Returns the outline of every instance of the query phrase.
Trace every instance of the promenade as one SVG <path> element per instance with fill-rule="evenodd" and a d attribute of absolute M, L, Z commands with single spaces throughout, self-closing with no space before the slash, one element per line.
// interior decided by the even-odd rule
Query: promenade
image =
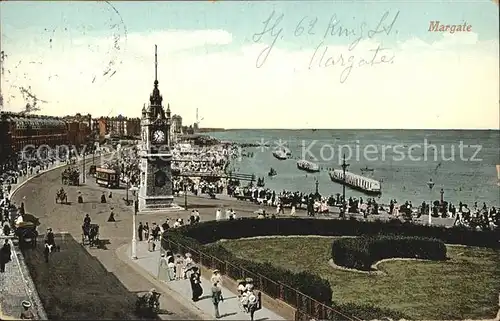
<path fill-rule="evenodd" d="M 57 191 L 61 186 L 61 169 L 40 175 L 27 182 L 13 197 L 12 201 L 18 204 L 25 202 L 26 212 L 40 219 L 39 232 L 43 233 L 47 227 L 53 228 L 55 233 L 70 233 L 77 241 L 81 236 L 81 225 L 85 214 L 90 214 L 93 222 L 100 225 L 100 238 L 105 244 L 104 249 L 85 249 L 100 262 L 106 270 L 118 278 L 128 291 L 135 293 L 144 292 L 155 286 L 162 294 L 160 303 L 162 308 L 159 317 L 166 320 L 201 319 L 213 319 L 213 306 L 208 298 L 194 304 L 190 299 L 190 287 L 187 280 L 183 281 L 165 283 L 157 280 L 157 270 L 158 252 L 152 253 L 155 257 L 145 250 L 145 243 L 139 246 L 139 262 L 131 262 L 129 248 L 132 232 L 132 220 L 133 206 L 125 206 L 126 189 L 107 190 L 96 185 L 92 177 L 88 176 L 86 183 L 79 186 L 65 186 L 70 205 L 55 204 L 54 198 Z M 172 221 L 178 218 L 188 219 L 192 208 L 199 210 L 202 221 L 214 220 L 216 208 L 234 209 L 238 217 L 256 217 L 255 211 L 263 207 L 269 213 L 275 213 L 275 208 L 261 206 L 248 202 L 231 199 L 221 196 L 214 200 L 203 196 L 199 197 L 187 196 L 189 211 L 182 210 L 174 212 L 139 215 L 137 221 L 161 224 L 168 219 Z M 246 320 L 248 316 L 240 312 L 232 289 L 224 289 L 225 293 L 231 293 L 221 305 L 221 312 L 226 320 Z M 256 320 L 274 320 L 283 318 L 264 308 L 256 313 Z M 104 192 L 108 195 L 110 191 L 114 194 L 105 204 L 100 203 L 100 196 Z M 116 222 L 106 222 L 112 207 L 115 214 Z M 78 204 L 76 201 L 79 191 L 84 199 L 84 204 Z M 184 205 L 184 197 L 175 197 L 175 202 L 180 205 Z M 321 215 L 317 218 L 335 219 L 337 214 L 325 216 Z M 298 210 L 297 217 L 307 217 L 304 211 Z M 208 283 L 204 281 L 205 293 L 208 293 Z M 283 216 L 289 216 L 289 209 L 286 209 Z"/>
<path fill-rule="evenodd" d="M 160 257 L 160 249 L 150 253 L 147 248 L 147 242 L 142 242 L 137 242 L 137 260 L 131 260 L 131 245 L 129 244 L 119 249 L 121 257 L 137 267 L 135 269 L 141 269 L 160 282 L 164 284 L 199 310 L 209 319 L 214 319 L 214 307 L 211 298 L 211 287 L 210 280 L 202 274 L 201 281 L 203 293 L 200 301 L 194 302 L 191 301 L 191 289 L 189 280 L 186 279 L 166 282 L 158 280 L 158 265 Z M 236 289 L 230 289 L 224 286 L 224 278 L 222 284 L 222 290 L 224 301 L 220 303 L 219 309 L 222 320 L 250 320 L 250 316 L 241 309 L 237 298 Z M 257 311 L 254 317 L 255 320 L 285 320 L 285 319 L 267 308 L 264 305 L 261 310 Z"/>
<path fill-rule="evenodd" d="M 75 283 L 93 285 L 93 277 L 113 283 L 113 278 L 120 280 L 128 294 L 134 295 L 145 292 L 154 287 L 158 287 L 158 282 L 139 273 L 118 257 L 116 250 L 121 246 L 130 242 L 130 238 L 132 227 L 132 215 L 133 207 L 124 205 L 125 189 L 110 190 L 97 186 L 93 177 L 87 176 L 86 183 L 76 186 L 63 186 L 68 195 L 68 204 L 55 204 L 55 194 L 61 187 L 61 177 L 62 169 L 56 169 L 27 181 L 12 197 L 12 201 L 18 205 L 24 201 L 26 213 L 30 214 L 39 219 L 38 231 L 42 234 L 50 226 L 56 234 L 70 234 L 77 243 L 81 241 L 81 227 L 85 214 L 90 214 L 93 222 L 100 225 L 100 238 L 103 244 L 103 248 L 99 249 L 85 247 L 79 248 L 96 259 L 103 267 L 93 271 L 92 277 L 86 281 L 84 275 L 78 275 L 79 280 L 66 280 L 67 287 L 71 289 L 65 291 L 79 291 L 71 284 Z M 161 310 L 158 318 L 165 320 L 200 320 L 205 319 L 199 311 L 192 307 L 179 302 L 178 295 L 167 288 L 160 299 Z M 45 294 L 40 293 L 40 299 L 46 306 L 48 318 L 52 318 L 71 307 L 61 305 L 57 300 L 57 292 L 44 290 Z M 61 260 L 68 260 L 70 253 L 65 250 L 60 253 L 55 253 L 53 259 L 55 263 Z M 113 197 L 108 199 L 106 204 L 100 203 L 101 192 L 114 193 Z M 116 222 L 108 223 L 107 219 L 112 208 L 114 209 Z M 76 201 L 80 191 L 85 203 L 79 205 Z M 122 307 L 126 303 L 126 298 L 121 299 L 117 299 Z M 161 217 L 152 215 L 151 220 L 161 221 Z M 39 273 L 48 273 L 45 267 L 41 266 Z M 134 306 L 132 302 L 126 307 L 133 312 Z M 80 302 L 75 302 L 75 307 L 79 308 Z M 74 319 L 79 317 L 74 313 Z M 85 300 L 92 301 L 90 297 Z M 78 164 L 81 170 L 82 164 Z"/>

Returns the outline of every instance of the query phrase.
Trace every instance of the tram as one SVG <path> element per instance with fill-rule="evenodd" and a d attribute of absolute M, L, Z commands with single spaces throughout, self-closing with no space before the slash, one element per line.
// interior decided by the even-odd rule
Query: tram
<path fill-rule="evenodd" d="M 111 169 L 105 168 L 101 168 L 97 167 L 95 172 L 96 182 L 99 186 L 107 187 L 108 188 L 118 188 L 120 185 L 120 174 L 118 171 Z"/>

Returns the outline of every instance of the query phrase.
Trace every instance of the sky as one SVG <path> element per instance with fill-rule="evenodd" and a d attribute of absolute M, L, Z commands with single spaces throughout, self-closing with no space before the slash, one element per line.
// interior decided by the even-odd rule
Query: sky
<path fill-rule="evenodd" d="M 109 2 L 51 2 L 9 1 L 0 3 L 3 110 L 22 111 L 28 103 L 41 109 L 37 113 L 61 116 L 80 112 L 100 116 L 117 116 L 140 117 L 142 107 L 148 103 L 155 76 L 154 51 L 157 44 L 159 86 L 165 106 L 169 103 L 172 113 L 181 115 L 185 124 L 195 122 L 197 108 L 201 127 L 246 128 L 382 128 L 499 129 L 499 45 L 498 4 L 490 0 L 470 1 L 283 1 Z M 431 21 L 438 21 L 442 25 L 465 25 L 465 31 L 429 31 Z"/>

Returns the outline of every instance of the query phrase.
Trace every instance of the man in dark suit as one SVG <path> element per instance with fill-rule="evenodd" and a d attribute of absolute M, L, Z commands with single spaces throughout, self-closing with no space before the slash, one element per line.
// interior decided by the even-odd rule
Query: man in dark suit
<path fill-rule="evenodd" d="M 142 222 L 140 222 L 138 226 L 138 231 L 137 229 L 139 241 L 143 241 L 143 232 L 144 228 Z"/>
<path fill-rule="evenodd" d="M 8 240 L 5 240 L 5 242 L 3 246 L 0 250 L 0 272 L 5 272 L 5 267 L 7 263 L 11 261 L 11 247 Z"/>

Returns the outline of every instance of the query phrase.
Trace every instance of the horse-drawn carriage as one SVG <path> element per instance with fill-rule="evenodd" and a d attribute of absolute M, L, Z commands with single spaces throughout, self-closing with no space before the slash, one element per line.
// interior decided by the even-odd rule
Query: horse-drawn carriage
<path fill-rule="evenodd" d="M 136 302 L 136 314 L 143 316 L 152 316 L 158 314 L 160 310 L 159 298 L 162 294 L 156 292 L 152 293 L 150 292 L 143 295 L 138 294 Z"/>
<path fill-rule="evenodd" d="M 56 193 L 56 197 L 55 200 L 56 204 L 58 203 L 62 204 L 66 204 L 68 202 L 67 193 L 62 189 Z"/>
<path fill-rule="evenodd" d="M 83 224 L 82 227 L 82 245 L 87 245 L 90 247 L 95 247 L 99 248 L 100 244 L 99 235 L 99 225 L 97 224 Z"/>
<path fill-rule="evenodd" d="M 32 222 L 24 222 L 15 225 L 15 229 L 14 234 L 18 237 L 19 243 L 19 248 L 35 248 L 37 241 L 38 233 L 36 229 L 36 225 Z"/>
<path fill-rule="evenodd" d="M 62 184 L 67 185 L 79 186 L 79 178 L 80 174 L 78 169 L 69 167 L 71 168 L 68 168 L 63 171 L 61 176 Z"/>

